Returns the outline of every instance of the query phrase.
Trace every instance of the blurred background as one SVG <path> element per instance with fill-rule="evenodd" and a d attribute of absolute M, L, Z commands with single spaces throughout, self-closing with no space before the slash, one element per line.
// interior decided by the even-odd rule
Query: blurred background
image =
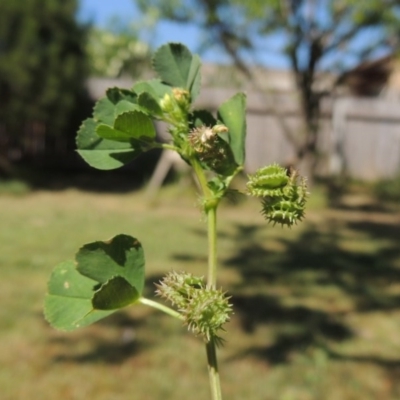
<path fill-rule="evenodd" d="M 135 399 L 210 398 L 203 344 L 177 322 L 142 307 L 133 307 L 90 327 L 67 334 L 53 330 L 43 319 L 42 306 L 48 278 L 55 264 L 72 257 L 82 244 L 123 232 L 140 238 L 148 258 L 146 296 L 153 297 L 155 283 L 171 268 L 204 275 L 207 250 L 206 226 L 196 207 L 196 187 L 183 163 L 159 152 L 148 152 L 130 165 L 114 171 L 91 170 L 75 152 L 75 134 L 83 119 L 91 115 L 93 104 L 112 86 L 130 88 L 135 81 L 152 77 L 151 55 L 158 46 L 171 41 L 182 43 L 202 57 L 202 92 L 196 105 L 213 111 L 238 90 L 247 92 L 248 101 L 246 173 L 273 162 L 296 167 L 308 178 L 312 192 L 305 222 L 289 230 L 273 227 L 261 220 L 259 204 L 251 200 L 224 203 L 221 208 L 219 253 L 221 268 L 219 284 L 232 295 L 235 313 L 227 327 L 226 344 L 219 352 L 223 391 L 227 399 L 333 400 L 400 399 L 400 4 L 398 0 L 246 0 L 118 0 L 110 1 L 86 0 L 31 0 L 9 2 L 0 0 L 0 270 L 2 274 L 0 285 L 0 383 L 2 399 Z M 244 175 L 235 183 L 239 188 L 245 181 Z"/>

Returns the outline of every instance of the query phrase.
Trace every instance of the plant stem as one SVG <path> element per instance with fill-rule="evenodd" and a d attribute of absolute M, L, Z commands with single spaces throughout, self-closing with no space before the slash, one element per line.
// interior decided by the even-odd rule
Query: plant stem
<path fill-rule="evenodd" d="M 139 302 L 145 305 L 152 307 L 165 313 L 175 318 L 182 320 L 184 320 L 184 318 L 181 314 L 174 310 L 170 308 L 169 307 L 154 301 L 143 297 L 139 298 Z"/>
<path fill-rule="evenodd" d="M 208 268 L 207 287 L 210 289 L 216 289 L 217 269 L 217 214 L 217 205 L 210 207 L 207 211 L 208 233 Z M 217 361 L 216 346 L 213 336 L 206 344 L 206 349 L 208 365 L 210 387 L 211 387 L 212 400 L 222 400 L 222 395 L 221 391 L 218 367 Z"/>
<path fill-rule="evenodd" d="M 207 287 L 210 289 L 216 289 L 217 273 L 217 209 L 219 201 L 217 199 L 213 199 L 213 194 L 209 187 L 204 171 L 198 161 L 194 157 L 191 161 L 193 168 L 198 179 L 203 192 L 205 204 L 209 204 L 204 208 L 207 214 L 208 234 L 208 264 Z M 211 390 L 212 400 L 222 400 L 222 395 L 218 367 L 215 341 L 213 337 L 206 343 L 206 349 L 210 386 Z"/>
<path fill-rule="evenodd" d="M 209 378 L 210 385 L 212 397 L 212 400 L 222 400 L 222 395 L 221 391 L 217 360 L 216 349 L 214 338 L 210 338 L 212 339 L 206 343 L 206 348 L 208 364 Z"/>
<path fill-rule="evenodd" d="M 208 269 L 207 286 L 212 289 L 216 289 L 217 271 L 217 228 L 217 206 L 213 207 L 210 207 L 207 212 L 208 234 Z"/>
<path fill-rule="evenodd" d="M 215 206 L 211 206 L 207 211 L 208 235 L 208 266 L 207 287 L 210 289 L 215 289 L 217 280 L 217 210 L 218 204 L 215 204 Z M 210 387 L 211 387 L 212 400 L 222 400 L 222 396 L 220 382 L 218 367 L 215 341 L 213 337 L 206 344 L 206 349 L 208 365 Z"/>
<path fill-rule="evenodd" d="M 199 162 L 194 158 L 191 159 L 191 164 L 194 170 L 197 177 L 205 199 L 209 198 L 212 194 L 211 191 L 208 186 L 206 177 L 202 168 Z"/>

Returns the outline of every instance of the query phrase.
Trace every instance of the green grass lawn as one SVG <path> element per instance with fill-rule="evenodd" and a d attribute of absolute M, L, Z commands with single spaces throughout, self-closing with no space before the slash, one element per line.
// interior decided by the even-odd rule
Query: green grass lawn
<path fill-rule="evenodd" d="M 334 400 L 400 399 L 400 213 L 376 211 L 351 196 L 342 208 L 329 209 L 321 191 L 316 189 L 311 199 L 306 221 L 290 230 L 268 225 L 260 217 L 258 204 L 251 200 L 235 205 L 224 205 L 221 210 L 219 234 L 220 283 L 233 297 L 234 315 L 227 327 L 226 344 L 219 352 L 223 392 L 227 400 Z M 193 337 L 179 322 L 143 306 L 132 307 L 92 326 L 69 333 L 57 332 L 44 321 L 42 307 L 48 277 L 56 264 L 72 257 L 82 244 L 124 233 L 136 236 L 143 244 L 147 261 L 147 295 L 152 296 L 154 285 L 169 269 L 183 270 L 205 275 L 207 245 L 205 221 L 196 208 L 196 197 L 177 185 L 164 189 L 156 207 L 150 204 L 143 192 L 119 194 L 100 194 L 74 190 L 33 192 L 22 197 L 0 196 L 0 269 L 2 276 L 0 287 L 0 398 L 6 400 L 42 399 L 107 400 L 209 399 L 209 393 L 204 346 L 200 339 Z"/>

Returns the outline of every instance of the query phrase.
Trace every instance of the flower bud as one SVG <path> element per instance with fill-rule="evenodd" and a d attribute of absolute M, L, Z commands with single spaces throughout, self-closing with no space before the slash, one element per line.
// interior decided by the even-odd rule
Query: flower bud
<path fill-rule="evenodd" d="M 183 110 L 188 110 L 190 106 L 190 102 L 191 100 L 189 91 L 186 90 L 181 88 L 173 88 L 172 90 L 173 96 L 175 100 L 177 105 Z"/>
<path fill-rule="evenodd" d="M 228 176 L 233 174 L 237 167 L 232 151 L 228 143 L 220 137 L 218 135 L 219 132 L 226 132 L 227 128 L 223 125 L 216 125 L 213 127 L 201 126 L 192 130 L 189 135 L 189 141 L 197 156 L 204 166 L 221 175 Z"/>
<path fill-rule="evenodd" d="M 168 114 L 169 113 L 173 112 L 174 108 L 174 102 L 170 94 L 166 93 L 162 99 L 160 101 L 160 106 L 163 112 Z"/>

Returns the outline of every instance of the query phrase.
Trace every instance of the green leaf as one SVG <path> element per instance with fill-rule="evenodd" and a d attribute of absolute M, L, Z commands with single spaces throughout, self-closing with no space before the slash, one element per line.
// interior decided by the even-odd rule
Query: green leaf
<path fill-rule="evenodd" d="M 137 100 L 137 95 L 131 91 L 123 89 L 116 88 L 112 88 L 107 90 L 107 97 L 105 97 L 96 102 L 93 112 L 93 119 L 97 122 L 106 124 L 112 126 L 116 117 L 120 114 L 127 111 L 131 111 L 140 109 L 140 107 L 136 104 Z"/>
<path fill-rule="evenodd" d="M 137 301 L 140 297 L 138 291 L 122 277 L 117 276 L 117 277 L 112 278 L 101 286 L 95 293 L 92 300 L 93 308 L 97 310 L 115 310 L 129 305 Z"/>
<path fill-rule="evenodd" d="M 135 93 L 127 89 L 123 89 L 115 87 L 111 88 L 110 88 L 106 91 L 106 95 L 110 102 L 116 105 L 118 103 L 123 100 L 128 101 L 134 103 L 136 103 L 136 97 L 137 97 Z"/>
<path fill-rule="evenodd" d="M 141 81 L 137 82 L 133 87 L 133 91 L 139 95 L 142 93 L 148 93 L 156 99 L 162 99 L 167 93 L 172 94 L 171 87 L 162 83 L 160 79 L 151 79 L 153 80 Z"/>
<path fill-rule="evenodd" d="M 140 107 L 148 111 L 151 115 L 156 116 L 161 116 L 163 113 L 161 108 L 158 102 L 151 94 L 147 92 L 144 92 L 139 95 L 138 99 L 138 103 Z"/>
<path fill-rule="evenodd" d="M 151 119 L 143 113 L 137 111 L 133 111 L 122 114 L 117 118 L 114 124 L 114 128 L 123 132 L 129 133 L 133 138 L 137 139 L 141 139 L 145 138 L 147 139 L 154 140 L 156 136 L 156 132 L 155 128 Z"/>
<path fill-rule="evenodd" d="M 151 119 L 142 112 L 138 111 L 133 111 L 131 112 L 126 112 L 118 116 L 115 121 L 114 127 L 102 124 L 97 127 L 96 132 L 99 137 L 115 141 L 124 142 L 130 142 L 133 147 L 140 149 L 140 143 L 137 142 L 138 140 L 143 141 L 150 142 L 154 141 L 156 134 L 155 128 Z"/>
<path fill-rule="evenodd" d="M 207 110 L 197 110 L 193 111 L 189 116 L 189 121 L 191 128 L 197 128 L 195 127 L 206 126 L 211 127 L 217 124 L 217 121 L 211 113 Z"/>
<path fill-rule="evenodd" d="M 97 122 L 102 122 L 109 125 L 113 125 L 115 117 L 114 113 L 115 111 L 115 106 L 109 99 L 105 97 L 96 102 L 96 103 L 93 110 L 93 119 Z"/>
<path fill-rule="evenodd" d="M 93 167 L 98 169 L 107 170 L 118 168 L 130 162 L 143 152 L 140 147 L 132 147 L 132 143 L 127 143 L 104 139 L 98 136 L 96 132 L 97 122 L 93 119 L 88 119 L 83 122 L 78 132 L 77 141 L 78 152 L 87 163 Z"/>
<path fill-rule="evenodd" d="M 153 59 L 153 64 L 154 68 L 159 75 L 162 81 L 173 87 L 178 87 L 186 89 L 190 92 L 192 100 L 196 98 L 200 90 L 200 69 L 201 63 L 200 59 L 197 55 L 193 55 L 185 46 L 179 43 L 169 43 L 159 48 L 156 52 Z"/>
<path fill-rule="evenodd" d="M 112 123 L 107 125 L 113 125 L 115 122 L 115 120 L 119 115 L 129 111 L 140 111 L 144 112 L 146 110 L 144 110 L 137 104 L 132 103 L 126 100 L 121 100 L 121 101 L 117 103 L 114 107 L 114 119 Z"/>
<path fill-rule="evenodd" d="M 76 256 L 77 263 L 70 261 L 62 263 L 55 267 L 48 284 L 48 292 L 45 299 L 45 317 L 53 327 L 64 330 L 72 330 L 92 323 L 111 314 L 115 310 L 134 303 L 139 299 L 144 286 L 144 256 L 142 248 L 137 239 L 127 235 L 119 235 L 107 242 L 96 242 L 85 245 L 78 252 Z"/>
<path fill-rule="evenodd" d="M 230 144 L 235 160 L 238 165 L 243 165 L 245 160 L 245 150 L 246 128 L 246 120 L 245 116 L 246 106 L 246 96 L 242 93 L 238 93 L 222 104 L 218 111 L 218 118 L 229 130 L 228 135 L 228 141 L 223 134 L 219 135 Z"/>
<path fill-rule="evenodd" d="M 97 135 L 104 139 L 106 139 L 119 142 L 130 142 L 132 138 L 129 134 L 115 129 L 109 125 L 101 124 L 97 126 L 96 131 Z M 140 147 L 139 144 L 138 147 Z"/>
<path fill-rule="evenodd" d="M 142 247 L 138 240 L 130 236 L 121 234 L 106 242 L 98 241 L 84 245 L 78 252 L 76 256 L 77 265 L 77 269 L 81 274 L 102 284 L 117 276 L 122 277 L 130 284 L 141 294 L 144 286 L 144 255 Z"/>
<path fill-rule="evenodd" d="M 56 266 L 51 275 L 48 285 L 48 292 L 45 298 L 44 314 L 47 321 L 55 328 L 68 331 L 91 324 L 111 314 L 113 311 L 94 310 L 92 300 L 94 288 L 97 283 L 96 281 L 82 275 L 76 270 L 76 264 L 72 261 L 66 261 Z"/>

